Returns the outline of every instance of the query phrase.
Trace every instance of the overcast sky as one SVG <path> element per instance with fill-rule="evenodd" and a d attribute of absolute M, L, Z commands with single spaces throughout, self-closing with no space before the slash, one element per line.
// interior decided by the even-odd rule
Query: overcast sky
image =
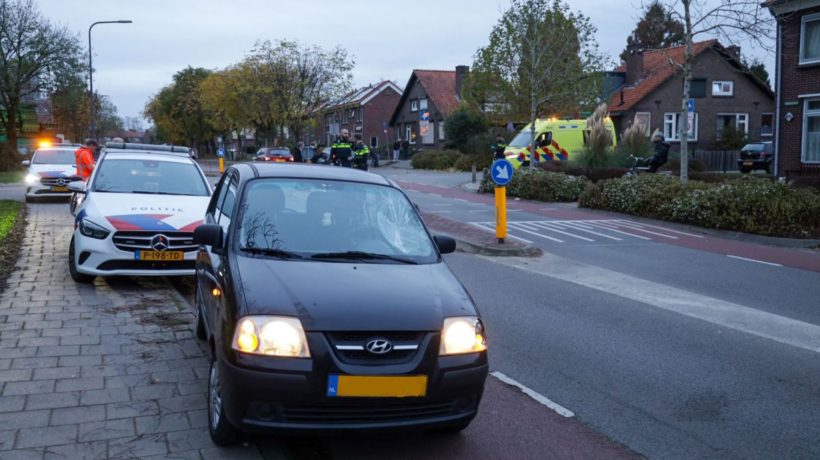
<path fill-rule="evenodd" d="M 173 74 L 187 66 L 221 68 L 240 61 L 257 40 L 291 39 L 328 48 L 340 45 L 355 57 L 354 84 L 360 86 L 386 79 L 405 85 L 412 69 L 451 69 L 460 64 L 469 65 L 477 48 L 484 46 L 503 9 L 509 5 L 509 0 L 353 0 L 347 1 L 317 0 L 35 0 L 44 16 L 77 32 L 83 43 L 87 43 L 87 28 L 94 21 L 130 19 L 134 24 L 106 24 L 95 26 L 92 33 L 95 73 L 95 89 L 111 98 L 122 116 L 139 116 L 147 100 L 171 80 Z M 588 15 L 598 29 L 598 39 L 602 50 L 616 60 L 639 16 L 638 0 L 566 0 L 572 9 Z M 752 53 L 764 59 L 771 74 L 774 58 L 744 47 L 744 55 Z"/>

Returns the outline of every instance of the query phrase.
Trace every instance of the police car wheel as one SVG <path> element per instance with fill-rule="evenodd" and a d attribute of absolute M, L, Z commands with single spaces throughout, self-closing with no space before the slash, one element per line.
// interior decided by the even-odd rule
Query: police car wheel
<path fill-rule="evenodd" d="M 91 283 L 95 277 L 90 275 L 79 273 L 76 266 L 75 248 L 75 244 L 74 237 L 72 237 L 69 248 L 69 270 L 71 278 L 76 282 L 86 284 Z"/>
<path fill-rule="evenodd" d="M 28 203 L 34 203 L 36 202 L 36 198 L 32 197 L 29 197 L 27 194 L 25 197 L 25 202 Z"/>

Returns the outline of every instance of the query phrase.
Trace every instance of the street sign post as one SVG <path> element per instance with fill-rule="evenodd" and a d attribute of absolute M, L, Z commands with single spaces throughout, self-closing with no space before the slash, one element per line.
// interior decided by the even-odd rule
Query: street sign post
<path fill-rule="evenodd" d="M 695 103 L 695 98 L 690 98 L 688 102 L 687 125 L 687 132 L 690 137 L 694 136 L 694 125 Z"/>
<path fill-rule="evenodd" d="M 491 168 L 491 178 L 496 183 L 495 194 L 496 218 L 496 234 L 499 244 L 503 244 L 507 235 L 507 226 L 506 222 L 507 218 L 506 205 L 506 185 L 511 181 L 514 170 L 512 165 L 507 159 L 498 159 L 493 162 Z"/>

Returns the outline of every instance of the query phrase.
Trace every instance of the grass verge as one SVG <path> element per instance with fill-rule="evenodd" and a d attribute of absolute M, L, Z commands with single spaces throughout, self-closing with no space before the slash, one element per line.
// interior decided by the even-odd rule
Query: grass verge
<path fill-rule="evenodd" d="M 26 213 L 26 207 L 21 203 L 14 201 L 0 200 L 0 292 L 5 288 L 8 275 L 12 272 L 15 266 L 21 245 L 22 245 L 26 221 L 25 217 Z"/>
<path fill-rule="evenodd" d="M 23 171 L 0 171 L 0 183 L 14 183 L 22 181 L 23 177 Z"/>

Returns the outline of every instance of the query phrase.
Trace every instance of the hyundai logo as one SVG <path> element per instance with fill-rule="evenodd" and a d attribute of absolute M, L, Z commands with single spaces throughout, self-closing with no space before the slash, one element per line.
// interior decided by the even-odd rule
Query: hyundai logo
<path fill-rule="evenodd" d="M 373 339 L 367 343 L 365 347 L 370 353 L 377 354 L 384 354 L 388 353 L 393 349 L 393 345 L 388 341 L 384 339 Z"/>
<path fill-rule="evenodd" d="M 167 249 L 169 244 L 168 238 L 164 235 L 159 234 L 152 238 L 151 243 L 152 248 L 158 251 L 163 251 Z"/>

